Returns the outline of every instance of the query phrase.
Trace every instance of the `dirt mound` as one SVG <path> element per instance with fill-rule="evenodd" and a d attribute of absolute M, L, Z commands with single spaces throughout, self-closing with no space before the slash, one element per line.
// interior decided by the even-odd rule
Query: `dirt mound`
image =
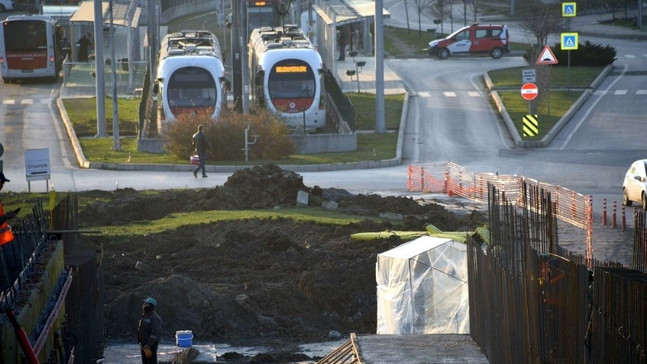
<path fill-rule="evenodd" d="M 362 334 L 374 333 L 376 328 L 375 265 L 377 254 L 403 243 L 397 238 L 372 241 L 350 240 L 351 233 L 393 229 L 393 222 L 374 219 L 382 214 L 400 216 L 407 230 L 423 230 L 426 224 L 433 224 L 444 230 L 471 229 L 484 223 L 485 219 L 477 214 L 455 215 L 434 204 L 422 205 L 410 198 L 352 195 L 346 191 L 304 187 L 301 176 L 274 166 L 252 168 L 234 173 L 224 185 L 212 189 L 165 191 L 162 196 L 125 189 L 111 192 L 93 191 L 96 200 L 80 212 L 84 226 L 117 225 L 160 218 L 176 212 L 221 209 L 258 209 L 294 206 L 298 190 L 310 192 L 310 205 L 337 199 L 338 210 L 368 217 L 363 222 L 344 225 L 298 222 L 290 219 L 222 221 L 181 227 L 173 231 L 136 237 L 108 236 L 89 236 L 84 239 L 102 251 L 102 265 L 105 273 L 106 309 L 106 336 L 108 340 L 134 340 L 142 300 L 151 295 L 159 302 L 158 310 L 164 321 L 164 340 L 173 341 L 176 330 L 192 330 L 196 341 L 213 341 L 244 345 L 259 343 L 280 345 L 326 339 L 331 329 L 347 335 L 351 332 Z"/>

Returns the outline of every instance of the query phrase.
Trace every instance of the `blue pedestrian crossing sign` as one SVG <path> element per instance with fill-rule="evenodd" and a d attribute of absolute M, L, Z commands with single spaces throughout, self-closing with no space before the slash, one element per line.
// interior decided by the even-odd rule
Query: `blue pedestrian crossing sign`
<path fill-rule="evenodd" d="M 563 2 L 562 5 L 562 17 L 575 17 L 576 15 L 576 3 L 574 2 Z"/>
<path fill-rule="evenodd" d="M 561 33 L 561 50 L 577 50 L 578 48 L 578 33 Z"/>

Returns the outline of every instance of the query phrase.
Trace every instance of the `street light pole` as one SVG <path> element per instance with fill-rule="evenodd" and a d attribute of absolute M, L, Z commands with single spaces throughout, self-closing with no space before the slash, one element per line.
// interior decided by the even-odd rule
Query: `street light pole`
<path fill-rule="evenodd" d="M 102 0 L 94 0 L 94 24 L 95 70 L 96 98 L 97 118 L 97 137 L 106 137 L 107 135 L 105 115 L 105 87 L 103 46 L 103 23 Z"/>
<path fill-rule="evenodd" d="M 149 49 L 149 62 L 150 78 L 151 86 L 156 80 L 156 54 L 157 50 L 156 45 L 156 28 L 155 21 L 157 14 L 155 3 L 155 0 L 148 0 L 147 5 L 147 41 Z"/>
<path fill-rule="evenodd" d="M 234 105 L 233 110 L 239 113 L 243 113 L 242 96 L 242 87 L 241 42 L 241 30 L 240 28 L 242 24 L 241 19 L 241 8 L 240 1 L 246 1 L 244 0 L 232 0 L 232 25 L 231 29 L 232 63 L 233 89 L 233 93 Z"/>
<path fill-rule="evenodd" d="M 375 131 L 378 133 L 385 133 L 385 121 L 384 82 L 384 46 L 383 37 L 384 33 L 383 20 L 383 0 L 375 0 L 375 32 L 375 61 L 376 67 L 375 71 L 376 81 L 376 96 L 375 100 L 376 110 L 376 122 Z"/>
<path fill-rule="evenodd" d="M 249 82 L 248 53 L 248 41 L 249 37 L 248 30 L 248 18 L 247 14 L 248 10 L 247 4 L 247 0 L 241 1 L 241 40 L 241 65 L 242 101 L 242 105 L 243 113 L 248 114 L 250 110 L 249 99 L 250 93 L 249 86 Z"/>
<path fill-rule="evenodd" d="M 117 94 L 116 60 L 115 55 L 114 23 L 113 14 L 113 0 L 110 0 L 109 4 L 110 16 L 110 36 L 111 62 L 112 84 L 112 99 L 113 113 L 112 117 L 113 127 L 113 150 L 121 150 L 120 146 L 119 135 L 118 103 Z"/>

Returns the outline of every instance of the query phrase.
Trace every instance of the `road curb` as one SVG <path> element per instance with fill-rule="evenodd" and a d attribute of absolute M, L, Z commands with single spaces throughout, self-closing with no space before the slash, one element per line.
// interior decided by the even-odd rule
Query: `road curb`
<path fill-rule="evenodd" d="M 63 103 L 63 99 L 59 97 L 56 101 L 57 106 L 62 120 L 71 143 L 77 162 L 81 168 L 90 168 L 90 163 L 86 159 L 75 132 L 64 105 Z"/>

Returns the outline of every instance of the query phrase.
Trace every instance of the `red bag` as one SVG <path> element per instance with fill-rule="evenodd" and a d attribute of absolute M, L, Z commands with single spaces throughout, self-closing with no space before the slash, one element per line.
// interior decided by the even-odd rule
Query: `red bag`
<path fill-rule="evenodd" d="M 196 154 L 190 156 L 190 164 L 193 165 L 199 165 L 200 161 L 199 158 L 200 157 Z"/>

